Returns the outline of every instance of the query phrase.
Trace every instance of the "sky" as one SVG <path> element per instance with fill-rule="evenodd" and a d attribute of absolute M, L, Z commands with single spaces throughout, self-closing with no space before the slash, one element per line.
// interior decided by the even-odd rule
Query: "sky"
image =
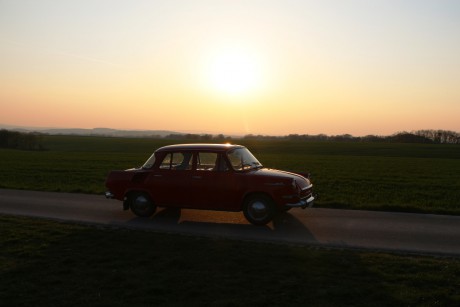
<path fill-rule="evenodd" d="M 460 130 L 460 0 L 323 0 L 319 1 L 269 0 L 197 0 L 131 1 L 111 0 L 0 0 L 0 124 L 35 127 L 86 128 L 102 127 L 133 130 L 169 130 L 192 133 L 285 135 L 290 134 L 313 134 L 389 135 L 397 132 L 424 129 Z"/>

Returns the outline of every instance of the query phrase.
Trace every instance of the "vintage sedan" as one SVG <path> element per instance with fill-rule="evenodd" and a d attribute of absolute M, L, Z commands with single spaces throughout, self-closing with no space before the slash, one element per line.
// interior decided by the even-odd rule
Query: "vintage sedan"
<path fill-rule="evenodd" d="M 155 151 L 142 167 L 124 170 L 115 170 L 110 172 L 106 181 L 107 192 L 106 197 L 123 201 L 123 206 L 125 210 L 131 209 L 136 216 L 147 217 L 153 215 L 157 207 L 168 207 L 231 211 L 242 211 L 249 222 L 256 225 L 264 225 L 271 221 L 277 213 L 283 212 L 295 207 L 305 208 L 312 206 L 315 198 L 312 193 L 312 184 L 307 174 L 294 173 L 265 168 L 246 147 L 240 145 L 222 144 L 183 144 L 162 147 Z"/>

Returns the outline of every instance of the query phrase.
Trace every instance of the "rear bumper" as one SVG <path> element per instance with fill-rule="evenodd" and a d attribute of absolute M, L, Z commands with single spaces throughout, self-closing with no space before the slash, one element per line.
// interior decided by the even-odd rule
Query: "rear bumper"
<path fill-rule="evenodd" d="M 310 196 L 310 197 L 301 200 L 297 203 L 290 203 L 286 204 L 286 207 L 291 208 L 296 208 L 300 207 L 300 208 L 304 209 L 308 207 L 311 208 L 314 204 L 315 197 L 314 196 Z"/>

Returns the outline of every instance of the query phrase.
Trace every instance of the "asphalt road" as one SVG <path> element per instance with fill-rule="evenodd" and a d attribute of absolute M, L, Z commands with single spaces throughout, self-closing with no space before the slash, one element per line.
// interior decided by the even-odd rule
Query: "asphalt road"
<path fill-rule="evenodd" d="M 314 208 L 304 210 L 293 209 L 275 221 L 263 227 L 250 225 L 245 219 L 242 213 L 206 211 L 183 209 L 184 210 L 160 209 L 152 218 L 138 218 L 129 211 L 122 211 L 122 202 L 106 199 L 102 196 L 79 194 L 24 191 L 0 189 L 0 214 L 40 217 L 68 221 L 99 224 L 164 232 L 247 240 L 331 247 L 367 249 L 382 251 L 393 251 L 413 253 L 460 256 L 460 216 L 451 216 L 346 210 Z"/>

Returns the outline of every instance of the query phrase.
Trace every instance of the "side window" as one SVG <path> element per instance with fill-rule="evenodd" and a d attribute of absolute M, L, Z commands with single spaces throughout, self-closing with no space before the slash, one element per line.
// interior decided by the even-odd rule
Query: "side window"
<path fill-rule="evenodd" d="M 225 161 L 221 155 L 217 153 L 204 152 L 200 152 L 197 156 L 197 165 L 196 169 L 202 171 L 227 171 L 228 167 Z"/>
<path fill-rule="evenodd" d="M 202 170 L 211 171 L 215 169 L 216 162 L 218 154 L 217 153 L 201 152 L 199 152 L 197 158 L 197 165 L 196 169 L 198 170 Z"/>
<path fill-rule="evenodd" d="M 238 151 L 234 150 L 228 154 L 228 157 L 232 166 L 235 170 L 242 170 L 242 158 Z"/>
<path fill-rule="evenodd" d="M 161 164 L 160 165 L 160 169 L 177 170 L 190 170 L 192 167 L 192 153 L 190 152 L 174 152 L 172 153 L 168 153 L 164 158 Z"/>
<path fill-rule="evenodd" d="M 173 153 L 170 153 L 166 155 L 163 160 L 161 164 L 160 165 L 160 169 L 169 169 L 171 168 L 172 154 Z"/>

